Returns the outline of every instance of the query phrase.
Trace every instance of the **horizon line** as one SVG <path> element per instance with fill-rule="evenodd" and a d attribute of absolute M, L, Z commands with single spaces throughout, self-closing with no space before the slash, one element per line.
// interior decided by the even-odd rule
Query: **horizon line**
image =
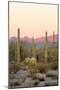
<path fill-rule="evenodd" d="M 25 38 L 26 37 L 30 38 L 34 37 L 34 39 L 45 37 L 45 36 L 36 37 L 32 36 L 32 37 L 25 35 L 27 36 L 21 37 L 19 38 Z M 8 38 L 13 38 L 13 37 L 17 38 L 17 36 L 12 36 Z M 52 36 L 53 36 L 53 34 L 51 35 L 47 35 L 47 37 Z M 57 34 L 59 33 L 55 34 L 55 36 L 59 35 Z"/>

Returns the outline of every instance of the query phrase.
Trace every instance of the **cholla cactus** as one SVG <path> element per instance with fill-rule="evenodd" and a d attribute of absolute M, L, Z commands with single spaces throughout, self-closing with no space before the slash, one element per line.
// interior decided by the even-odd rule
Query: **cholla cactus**
<path fill-rule="evenodd" d="M 24 62 L 29 65 L 35 65 L 36 63 L 36 58 L 32 57 L 32 58 L 27 57 L 27 59 L 26 57 Z"/>

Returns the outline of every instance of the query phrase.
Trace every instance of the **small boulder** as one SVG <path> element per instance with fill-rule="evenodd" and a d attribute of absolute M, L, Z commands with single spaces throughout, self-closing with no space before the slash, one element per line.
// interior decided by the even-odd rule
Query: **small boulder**
<path fill-rule="evenodd" d="M 45 81 L 40 81 L 42 82 L 39 82 L 37 86 L 40 87 L 45 86 Z"/>
<path fill-rule="evenodd" d="M 36 73 L 35 77 L 41 81 L 45 81 L 46 75 L 41 73 Z"/>
<path fill-rule="evenodd" d="M 54 86 L 58 85 L 58 80 L 48 80 L 50 81 L 45 81 L 45 86 Z"/>
<path fill-rule="evenodd" d="M 51 77 L 53 79 L 57 79 L 58 77 L 58 72 L 53 70 L 50 71 L 49 70 L 46 74 L 46 77 Z"/>
<path fill-rule="evenodd" d="M 27 77 L 23 84 L 22 83 L 21 87 L 32 87 L 33 85 L 33 83 L 32 78 L 29 78 Z"/>

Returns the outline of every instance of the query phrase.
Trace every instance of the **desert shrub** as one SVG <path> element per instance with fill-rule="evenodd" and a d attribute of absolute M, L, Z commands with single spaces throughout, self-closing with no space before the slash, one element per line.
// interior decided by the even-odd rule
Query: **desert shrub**
<path fill-rule="evenodd" d="M 33 65 L 31 65 L 30 64 L 29 69 L 32 75 L 35 75 L 33 74 L 38 72 L 37 64 Z"/>
<path fill-rule="evenodd" d="M 43 73 L 47 72 L 50 68 L 48 64 L 43 63 L 39 63 L 41 64 L 38 64 L 38 68 L 39 72 Z"/>
<path fill-rule="evenodd" d="M 20 69 L 20 64 L 14 64 L 10 65 L 10 70 L 9 68 L 11 74 L 11 72 L 17 73 L 16 72 Z"/>
<path fill-rule="evenodd" d="M 50 65 L 50 69 L 54 70 L 58 69 L 58 62 L 52 62 L 48 65 Z"/>
<path fill-rule="evenodd" d="M 50 63 L 46 63 L 48 64 L 42 63 L 38 63 L 37 68 L 39 72 L 44 73 L 45 73 L 49 70 L 54 70 L 58 69 L 58 63 L 56 62 L 52 62 Z"/>
<path fill-rule="evenodd" d="M 48 49 L 48 62 L 56 62 L 58 59 L 58 48 L 52 48 Z"/>

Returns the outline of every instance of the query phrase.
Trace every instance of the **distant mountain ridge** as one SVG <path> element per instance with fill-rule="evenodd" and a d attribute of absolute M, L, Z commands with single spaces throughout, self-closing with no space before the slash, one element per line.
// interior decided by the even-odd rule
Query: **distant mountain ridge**
<path fill-rule="evenodd" d="M 32 43 L 32 38 L 30 38 L 27 36 L 24 37 L 19 39 L 23 42 L 30 43 Z M 37 44 L 45 42 L 45 37 L 40 37 L 35 39 L 35 43 L 39 43 Z M 17 38 L 16 37 L 12 37 L 8 39 L 10 40 L 8 41 L 13 42 L 17 40 Z M 51 35 L 52 36 L 48 36 L 48 42 L 53 42 L 53 36 Z M 55 42 L 57 42 L 58 38 L 58 34 L 56 35 L 55 36 Z"/>

